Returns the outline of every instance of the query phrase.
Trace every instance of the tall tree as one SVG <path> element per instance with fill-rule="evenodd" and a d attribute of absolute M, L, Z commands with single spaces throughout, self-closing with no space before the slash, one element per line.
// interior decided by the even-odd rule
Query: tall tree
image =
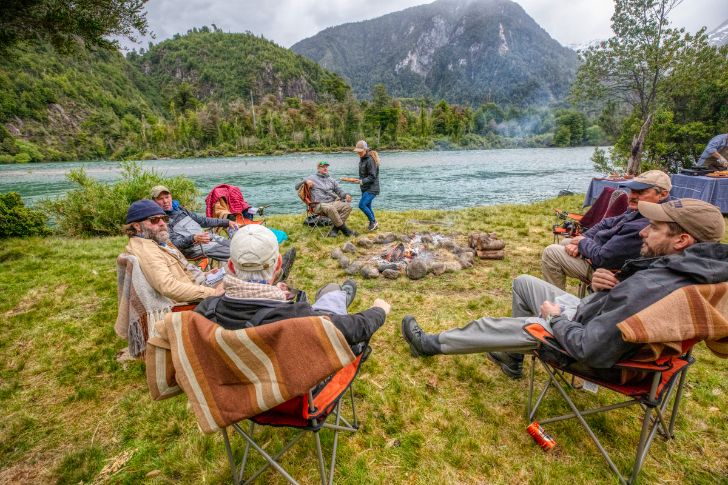
<path fill-rule="evenodd" d="M 615 35 L 601 45 L 590 48 L 584 54 L 584 62 L 578 72 L 572 91 L 577 99 L 596 99 L 615 100 L 627 103 L 638 118 L 640 127 L 632 141 L 627 166 L 628 173 L 635 174 L 640 172 L 643 147 L 659 104 L 659 97 L 662 85 L 676 65 L 688 57 L 685 53 L 700 47 L 693 44 L 704 41 L 704 35 L 692 36 L 681 29 L 669 28 L 668 13 L 683 0 L 615 0 L 615 13 L 612 17 L 612 29 Z"/>
<path fill-rule="evenodd" d="M 19 41 L 48 41 L 60 50 L 69 50 L 79 43 L 108 48 L 118 47 L 118 42 L 108 36 L 122 36 L 136 40 L 136 35 L 147 35 L 148 27 L 144 5 L 148 0 L 3 0 L 0 9 L 0 54 Z"/>

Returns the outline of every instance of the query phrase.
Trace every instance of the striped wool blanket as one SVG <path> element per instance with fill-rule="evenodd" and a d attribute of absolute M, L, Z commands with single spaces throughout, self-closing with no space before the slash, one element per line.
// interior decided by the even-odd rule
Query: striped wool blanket
<path fill-rule="evenodd" d="M 131 356 L 136 357 L 143 355 L 148 335 L 148 324 L 162 319 L 166 313 L 170 311 L 175 302 L 160 294 L 149 285 L 139 265 L 138 259 L 134 256 L 127 253 L 121 253 L 117 259 L 117 284 L 118 312 L 115 327 L 115 331 L 119 337 L 126 339 L 129 343 L 129 352 Z"/>
<path fill-rule="evenodd" d="M 674 291 L 666 297 L 625 320 L 617 325 L 625 341 L 646 344 L 634 360 L 648 361 L 682 354 L 684 349 L 683 342 L 693 343 L 704 340 L 708 348 L 719 357 L 728 358 L 728 283 L 693 285 L 684 287 Z"/>
<path fill-rule="evenodd" d="M 323 379 L 352 362 L 355 358 L 343 336 L 329 319 L 321 317 L 294 318 L 247 329 L 227 330 L 194 312 L 169 313 L 163 320 L 156 323 L 147 343 L 146 366 L 147 381 L 151 395 L 155 400 L 164 399 L 185 391 L 202 432 L 210 433 L 274 407 L 292 398 L 306 393 Z"/>

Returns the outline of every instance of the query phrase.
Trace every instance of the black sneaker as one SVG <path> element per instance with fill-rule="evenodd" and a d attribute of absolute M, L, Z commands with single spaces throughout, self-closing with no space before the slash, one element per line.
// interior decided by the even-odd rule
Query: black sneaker
<path fill-rule="evenodd" d="M 348 309 L 355 298 L 357 289 L 357 285 L 355 281 L 351 279 L 347 279 L 342 285 L 341 283 L 341 288 L 346 294 L 346 306 Z"/>
<path fill-rule="evenodd" d="M 427 356 L 433 355 L 435 353 L 425 350 L 424 340 L 428 335 L 418 325 L 414 317 L 410 315 L 406 315 L 403 319 L 401 325 L 402 336 L 409 345 L 411 355 L 414 357 Z"/>
<path fill-rule="evenodd" d="M 502 372 L 512 379 L 520 379 L 523 375 L 523 355 L 504 352 L 489 352 L 487 355 L 488 359 L 500 366 Z"/>
<path fill-rule="evenodd" d="M 376 230 L 378 227 L 378 223 L 375 219 L 375 221 L 369 223 L 368 227 L 368 231 L 371 231 L 369 232 Z"/>
<path fill-rule="evenodd" d="M 329 237 L 337 237 L 340 230 L 339 228 L 335 227 L 333 227 L 327 235 Z"/>
<path fill-rule="evenodd" d="M 282 257 L 282 262 L 281 269 L 278 276 L 274 281 L 274 284 L 286 280 L 295 261 L 296 257 L 296 248 L 290 248 Z"/>

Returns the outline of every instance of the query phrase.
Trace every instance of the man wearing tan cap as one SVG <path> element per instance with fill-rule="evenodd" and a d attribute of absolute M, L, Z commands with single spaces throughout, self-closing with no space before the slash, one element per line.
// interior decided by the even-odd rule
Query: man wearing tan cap
<path fill-rule="evenodd" d="M 524 324 L 538 322 L 553 334 L 558 342 L 576 361 L 597 369 L 611 368 L 619 360 L 631 358 L 642 345 L 624 342 L 616 325 L 682 287 L 697 284 L 710 284 L 728 281 L 728 245 L 719 243 L 724 236 L 725 222 L 718 208 L 706 202 L 693 199 L 678 199 L 661 204 L 639 201 L 638 211 L 648 219 L 648 224 L 640 233 L 642 244 L 639 257 L 629 261 L 615 274 L 605 269 L 598 269 L 593 273 L 592 288 L 596 292 L 580 300 L 551 284 L 529 275 L 522 275 L 514 279 L 512 317 L 499 318 L 485 317 L 473 321 L 461 328 L 454 328 L 438 334 L 427 334 L 422 330 L 413 316 L 406 316 L 402 322 L 402 332 L 413 356 L 491 352 L 489 356 L 511 378 L 521 377 L 523 354 L 537 347 L 537 342 L 522 330 Z"/>
<path fill-rule="evenodd" d="M 583 234 L 546 247 L 542 254 L 541 263 L 544 280 L 564 290 L 567 276 L 587 282 L 591 280 L 591 276 L 595 268 L 619 269 L 628 259 L 638 257 L 642 243 L 638 233 L 649 223 L 636 209 L 639 201 L 654 202 L 661 202 L 668 200 L 671 187 L 670 177 L 662 171 L 654 170 L 643 173 L 621 186 L 630 190 L 629 196 L 628 209 L 624 214 L 603 220 Z"/>
<path fill-rule="evenodd" d="M 151 188 L 151 199 L 161 207 L 169 218 L 170 241 L 189 259 L 205 256 L 220 261 L 226 261 L 229 257 L 229 240 L 214 234 L 204 231 L 202 227 L 225 227 L 235 231 L 238 227 L 236 223 L 227 219 L 209 218 L 195 213 L 179 205 L 172 198 L 170 190 L 162 184 Z"/>

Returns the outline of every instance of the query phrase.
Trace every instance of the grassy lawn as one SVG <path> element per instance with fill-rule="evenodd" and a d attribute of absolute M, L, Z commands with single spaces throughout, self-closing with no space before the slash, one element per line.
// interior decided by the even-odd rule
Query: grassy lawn
<path fill-rule="evenodd" d="M 542 451 L 525 431 L 527 380 L 510 381 L 482 355 L 446 356 L 414 360 L 400 334 L 399 324 L 404 314 L 413 313 L 427 331 L 440 331 L 484 315 L 509 315 L 511 280 L 522 272 L 540 276 L 539 253 L 551 240 L 552 208 L 578 209 L 579 195 L 528 205 L 510 205 L 449 212 L 419 211 L 380 214 L 380 231 L 409 232 L 427 230 L 465 235 L 473 230 L 496 231 L 507 243 L 505 261 L 477 261 L 472 269 L 419 280 L 360 280 L 354 312 L 365 308 L 378 296 L 392 302 L 392 315 L 372 340 L 373 353 L 364 367 L 356 389 L 362 426 L 357 434 L 340 439 L 336 483 L 617 483 L 593 444 L 577 424 L 556 423 L 546 427 L 559 444 L 550 454 Z M 54 238 L 3 241 L 0 251 L 0 316 L 0 483 L 226 483 L 231 478 L 220 434 L 202 435 L 183 395 L 163 402 L 150 401 L 142 362 L 116 363 L 115 353 L 127 345 L 112 331 L 116 315 L 115 258 L 125 247 L 125 237 L 85 240 Z M 701 343 L 696 353 L 698 361 L 689 374 L 689 383 L 675 441 L 655 440 L 641 475 L 641 483 L 728 483 L 728 363 L 711 355 Z M 300 253 L 290 277 L 295 286 L 312 291 L 329 281 L 346 278 L 328 253 L 342 241 L 318 236 L 302 226 L 300 216 L 270 217 L 268 226 L 285 230 Z M 622 410 L 589 420 L 608 437 L 603 441 L 622 470 L 630 465 L 640 426 L 633 412 Z M 302 482 L 315 484 L 317 477 L 313 449 L 297 446 L 289 454 L 286 463 Z M 611 401 L 602 390 L 595 396 L 585 392 L 576 401 Z M 362 231 L 366 221 L 357 210 L 350 226 Z M 267 473 L 260 483 L 284 483 L 279 476 Z M 278 442 L 282 430 L 277 430 L 263 441 Z M 553 398 L 544 411 L 563 409 Z"/>

